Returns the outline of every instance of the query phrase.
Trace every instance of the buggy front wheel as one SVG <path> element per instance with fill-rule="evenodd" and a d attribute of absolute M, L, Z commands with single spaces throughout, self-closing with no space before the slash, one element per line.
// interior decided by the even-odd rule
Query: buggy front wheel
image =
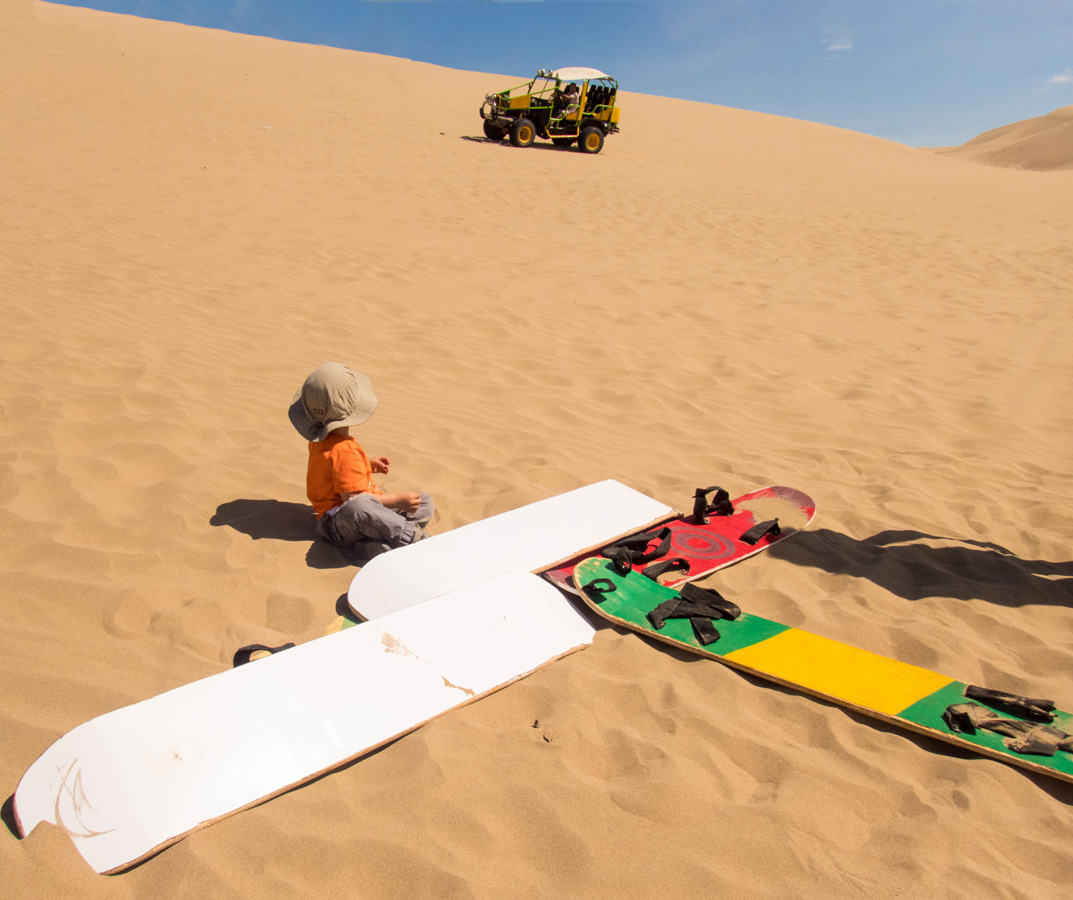
<path fill-rule="evenodd" d="M 584 153 L 595 154 L 600 152 L 604 143 L 604 133 L 602 129 L 597 126 L 589 126 L 583 129 L 578 139 L 578 147 L 580 151 Z"/>
<path fill-rule="evenodd" d="M 486 138 L 493 141 L 501 141 L 506 135 L 506 131 L 489 120 L 485 119 L 483 122 L 483 128 Z"/>
<path fill-rule="evenodd" d="M 534 143 L 536 135 L 536 130 L 533 122 L 525 117 L 515 120 L 511 128 L 510 135 L 510 141 L 513 146 L 518 147 L 529 147 Z"/>

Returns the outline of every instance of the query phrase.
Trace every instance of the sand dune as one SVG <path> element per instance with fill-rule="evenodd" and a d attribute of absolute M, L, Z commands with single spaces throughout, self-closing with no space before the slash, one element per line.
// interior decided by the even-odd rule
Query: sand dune
<path fill-rule="evenodd" d="M 771 482 L 799 486 L 819 502 L 812 531 L 710 580 L 727 596 L 756 613 L 957 677 L 1072 704 L 1073 496 L 1070 280 L 1073 174 L 981 166 L 829 127 L 738 110 L 625 93 L 621 131 L 595 158 L 549 146 L 520 150 L 483 141 L 477 108 L 484 94 L 527 73 L 485 74 L 34 3 L 0 6 L 0 222 L 0 563 L 6 612 L 0 680 L 0 774 L 8 792 L 46 746 L 86 719 L 225 669 L 238 645 L 312 639 L 330 629 L 353 571 L 334 549 L 314 541 L 304 491 L 304 449 L 285 412 L 303 376 L 326 359 L 345 360 L 370 375 L 382 402 L 359 438 L 394 464 L 384 487 L 427 489 L 439 502 L 433 533 L 609 476 L 673 505 L 688 504 L 694 486 L 720 483 L 736 494 Z M 202 831 L 122 877 L 95 877 L 56 827 L 0 842 L 6 897 L 653 897 L 1065 897 L 1069 887 L 1072 790 L 604 628 L 593 647 L 429 725 L 353 766 Z"/>
<path fill-rule="evenodd" d="M 1073 168 L 1073 106 L 1067 106 L 1047 114 L 990 130 L 957 147 L 939 150 L 942 154 L 994 165 L 1033 170 L 1057 170 Z"/>

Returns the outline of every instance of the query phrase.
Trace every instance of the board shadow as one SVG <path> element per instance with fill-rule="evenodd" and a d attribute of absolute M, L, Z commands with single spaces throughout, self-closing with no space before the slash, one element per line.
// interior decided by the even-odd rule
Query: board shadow
<path fill-rule="evenodd" d="M 981 600 L 1001 606 L 1020 607 L 1032 605 L 1073 607 L 1073 563 L 1021 558 L 1005 548 L 993 543 L 942 537 L 910 530 L 880 532 L 861 541 L 827 528 L 802 532 L 792 540 L 776 543 L 766 552 L 795 565 L 814 567 L 830 573 L 867 579 L 895 595 L 913 601 L 931 597 L 945 597 L 962 600 Z M 946 546 L 934 546 L 927 542 L 943 541 Z"/>
<path fill-rule="evenodd" d="M 335 613 L 352 625 L 362 624 L 365 620 L 360 617 L 350 608 L 348 600 L 348 593 L 345 592 L 337 598 L 335 605 Z"/>

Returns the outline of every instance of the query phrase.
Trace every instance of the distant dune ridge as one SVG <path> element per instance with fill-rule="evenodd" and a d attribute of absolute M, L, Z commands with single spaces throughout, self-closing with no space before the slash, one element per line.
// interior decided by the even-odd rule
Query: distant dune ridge
<path fill-rule="evenodd" d="M 992 167 L 810 122 L 622 91 L 622 128 L 595 157 L 543 143 L 526 150 L 484 140 L 477 110 L 485 92 L 517 84 L 526 73 L 490 74 L 20 0 L 0 0 L 0 802 L 51 743 L 86 720 L 227 669 L 237 647 L 314 640 L 333 627 L 355 568 L 315 535 L 304 482 L 307 448 L 286 417 L 295 389 L 321 362 L 343 360 L 369 375 L 381 403 L 355 434 L 370 453 L 390 456 L 384 490 L 427 490 L 438 502 L 433 534 L 609 477 L 672 506 L 691 508 L 694 488 L 720 484 L 734 495 L 768 484 L 794 485 L 817 499 L 818 516 L 808 531 L 706 581 L 746 611 L 960 679 L 1073 706 L 1073 411 L 1073 312 L 1070 301 L 1073 172 Z M 1073 864 L 1073 789 L 878 723 L 599 623 L 593 645 L 311 784 L 204 829 L 122 876 L 96 877 L 60 828 L 42 825 L 21 842 L 0 830 L 3 900 L 245 900 L 336 897 L 369 900 L 646 900 L 653 898 L 1067 900 Z M 383 685 L 339 683 L 324 691 L 382 691 Z"/>
<path fill-rule="evenodd" d="M 940 149 L 936 151 L 941 154 L 997 166 L 1035 170 L 1060 170 L 1073 168 L 1073 106 L 1067 106 L 1044 115 L 992 129 L 957 147 Z"/>

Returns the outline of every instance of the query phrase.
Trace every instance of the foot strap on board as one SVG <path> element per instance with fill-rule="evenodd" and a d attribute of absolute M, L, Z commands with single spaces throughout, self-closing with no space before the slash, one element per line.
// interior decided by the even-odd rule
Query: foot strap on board
<path fill-rule="evenodd" d="M 711 619 L 705 617 L 691 616 L 690 622 L 697 640 L 702 646 L 706 646 L 719 640 L 721 636 L 719 631 L 715 628 Z"/>
<path fill-rule="evenodd" d="M 711 486 L 707 488 L 696 488 L 694 497 L 693 518 L 699 524 L 709 524 L 708 516 L 713 513 L 719 516 L 726 516 L 733 515 L 734 508 L 727 491 L 717 486 Z M 713 491 L 715 494 L 710 505 L 708 504 L 707 497 Z"/>
<path fill-rule="evenodd" d="M 952 732 L 974 735 L 977 729 L 988 730 L 1005 736 L 1004 745 L 1015 753 L 1052 756 L 1059 750 L 1073 753 L 1073 736 L 1048 725 L 1016 719 L 1006 718 L 994 711 L 974 702 L 950 705 L 943 714 L 943 720 Z"/>
<path fill-rule="evenodd" d="M 594 601 L 598 603 L 602 602 L 604 594 L 613 592 L 618 589 L 612 580 L 604 578 L 598 578 L 582 586 L 583 591 L 591 596 Z"/>
<path fill-rule="evenodd" d="M 624 538 L 601 550 L 601 556 L 610 560 L 619 574 L 626 575 L 634 565 L 643 565 L 665 555 L 670 548 L 671 536 L 671 529 L 666 526 L 657 530 L 641 533 Z M 648 550 L 648 545 L 655 540 L 660 541 L 654 549 Z"/>
<path fill-rule="evenodd" d="M 740 540 L 750 545 L 754 546 L 764 537 L 768 535 L 777 535 L 781 533 L 778 518 L 771 520 L 759 523 L 749 529 L 740 536 Z"/>
<path fill-rule="evenodd" d="M 661 630 L 668 619 L 679 618 L 689 618 L 699 642 L 704 646 L 719 639 L 719 633 L 712 624 L 712 620 L 719 619 L 734 620 L 741 615 L 740 607 L 728 601 L 714 589 L 698 587 L 687 582 L 678 595 L 662 603 L 647 614 L 648 620 L 656 630 Z"/>
<path fill-rule="evenodd" d="M 972 685 L 967 685 L 963 695 L 1008 713 L 1036 721 L 1048 723 L 1054 720 L 1055 702 L 1050 700 L 1029 698 Z"/>
<path fill-rule="evenodd" d="M 652 580 L 657 581 L 661 575 L 671 571 L 680 571 L 688 574 L 690 568 L 690 564 L 688 560 L 680 557 L 676 557 L 652 564 L 643 569 L 642 574 Z"/>
<path fill-rule="evenodd" d="M 726 599 L 714 588 L 703 588 L 691 583 L 683 584 L 679 593 L 687 601 L 693 603 L 702 603 L 719 611 L 719 616 L 713 616 L 713 618 L 719 617 L 731 621 L 738 619 L 742 612 L 738 605 Z"/>
<path fill-rule="evenodd" d="M 261 644 L 252 644 L 241 648 L 235 652 L 233 659 L 233 668 L 250 662 L 253 654 L 260 652 L 265 652 L 272 654 L 295 647 L 293 641 L 277 647 L 271 647 Z"/>

